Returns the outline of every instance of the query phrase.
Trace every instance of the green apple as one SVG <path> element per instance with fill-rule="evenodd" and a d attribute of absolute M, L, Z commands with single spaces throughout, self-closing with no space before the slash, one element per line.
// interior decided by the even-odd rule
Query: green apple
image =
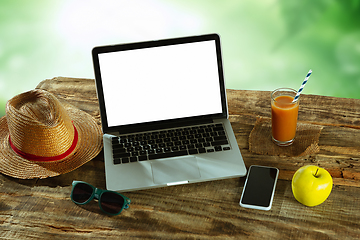
<path fill-rule="evenodd" d="M 323 168 L 316 166 L 312 165 L 308 165 L 300 168 L 296 171 L 292 179 L 292 191 L 294 196 L 296 200 L 305 205 L 310 207 L 318 205 L 322 203 L 327 199 L 330 194 L 332 189 L 333 181 L 331 176 L 329 172 Z"/>

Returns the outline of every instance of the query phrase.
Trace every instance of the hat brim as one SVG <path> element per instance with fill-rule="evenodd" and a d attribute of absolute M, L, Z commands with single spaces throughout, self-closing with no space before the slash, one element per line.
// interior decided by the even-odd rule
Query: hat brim
<path fill-rule="evenodd" d="M 76 169 L 88 162 L 98 155 L 103 146 L 102 141 L 102 132 L 100 127 L 92 116 L 85 112 L 69 104 L 63 104 L 63 105 L 71 119 L 78 132 L 78 142 L 73 152 L 62 160 L 50 162 L 35 162 L 23 158 L 13 151 L 9 143 L 9 133 L 6 116 L 0 118 L 0 172 L 4 174 L 15 178 L 26 179 L 40 178 L 40 179 L 57 176 L 61 174 L 67 173 Z"/>

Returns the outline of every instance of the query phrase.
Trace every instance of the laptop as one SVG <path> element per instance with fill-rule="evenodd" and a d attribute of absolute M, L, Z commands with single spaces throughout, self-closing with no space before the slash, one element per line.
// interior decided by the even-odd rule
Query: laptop
<path fill-rule="evenodd" d="M 107 190 L 120 191 L 129 191 L 208 181 L 246 176 L 246 169 L 233 130 L 228 119 L 227 99 L 223 73 L 220 38 L 217 34 L 204 35 L 106 46 L 93 47 L 92 53 L 97 93 L 99 102 L 103 136 L 106 184 Z"/>

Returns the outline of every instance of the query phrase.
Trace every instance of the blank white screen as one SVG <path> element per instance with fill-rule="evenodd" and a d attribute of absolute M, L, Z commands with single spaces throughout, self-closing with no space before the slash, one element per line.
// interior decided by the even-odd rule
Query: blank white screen
<path fill-rule="evenodd" d="M 221 113 L 222 109 L 215 40 L 200 42 L 166 46 L 106 53 L 99 54 L 99 60 L 107 119 L 109 127 L 148 122 Z"/>

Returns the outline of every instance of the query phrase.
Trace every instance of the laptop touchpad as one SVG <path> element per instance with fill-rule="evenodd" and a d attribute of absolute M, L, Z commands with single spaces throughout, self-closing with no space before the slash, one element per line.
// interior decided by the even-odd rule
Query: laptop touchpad
<path fill-rule="evenodd" d="M 192 156 L 188 156 L 186 157 L 177 159 L 169 160 L 158 160 L 151 163 L 152 170 L 153 174 L 153 180 L 155 184 L 169 183 L 173 183 L 191 180 L 197 179 L 201 178 L 199 168 L 197 162 L 196 157 Z"/>

